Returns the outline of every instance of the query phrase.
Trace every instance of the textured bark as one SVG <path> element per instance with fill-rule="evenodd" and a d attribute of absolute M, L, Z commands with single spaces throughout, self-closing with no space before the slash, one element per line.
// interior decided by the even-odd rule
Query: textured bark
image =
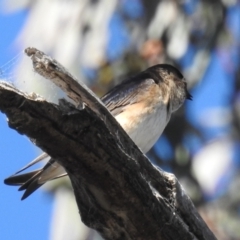
<path fill-rule="evenodd" d="M 71 181 L 82 221 L 88 226 L 100 232 L 105 239 L 146 239 L 150 240 L 162 239 L 166 240 L 175 239 L 216 239 L 196 210 L 190 199 L 185 193 L 175 176 L 153 166 L 132 141 L 100 101 L 85 86 L 81 85 L 57 62 L 36 49 L 29 48 L 25 51 L 32 59 L 35 71 L 52 81 L 63 89 L 76 103 L 76 107 L 62 100 L 56 105 L 47 102 L 34 95 L 26 95 L 7 83 L 0 82 L 0 110 L 7 115 L 9 126 L 21 134 L 25 134 L 39 147 L 53 157 L 66 169 Z"/>

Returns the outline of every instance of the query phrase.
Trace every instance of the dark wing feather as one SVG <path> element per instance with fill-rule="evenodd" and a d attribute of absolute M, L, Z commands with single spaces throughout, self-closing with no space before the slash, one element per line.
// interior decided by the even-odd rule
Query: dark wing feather
<path fill-rule="evenodd" d="M 13 175 L 5 179 L 4 182 L 5 184 L 15 186 L 21 186 L 19 190 L 23 190 L 27 188 L 29 184 L 34 180 L 32 179 L 38 178 L 43 169 L 40 169 L 36 170 L 23 174 L 17 175 L 21 172 L 32 166 L 37 163 L 44 160 L 49 157 L 46 153 L 43 153 L 28 164 L 24 167 L 18 171 Z"/>
<path fill-rule="evenodd" d="M 43 170 L 41 170 L 33 176 L 19 188 L 19 191 L 25 190 L 25 191 L 21 199 L 22 200 L 23 200 L 33 193 L 35 191 L 44 184 L 38 184 L 38 179 L 41 174 Z"/>
<path fill-rule="evenodd" d="M 21 186 L 18 190 L 21 191 L 28 189 L 28 188 L 36 179 L 37 181 L 39 177 L 43 171 L 43 169 L 41 169 L 34 174 L 32 174 L 32 176 L 23 184 Z M 38 185 L 40 185 L 39 183 Z"/>
<path fill-rule="evenodd" d="M 15 175 L 16 175 L 21 172 L 32 166 L 37 163 L 44 160 L 50 156 L 46 153 L 43 153 L 40 155 L 28 164 L 14 174 Z"/>
<path fill-rule="evenodd" d="M 7 185 L 17 186 L 22 185 L 30 179 L 37 173 L 38 173 L 40 169 L 33 171 L 23 174 L 17 175 L 13 175 L 9 177 L 4 180 L 4 183 Z"/>
<path fill-rule="evenodd" d="M 4 180 L 4 183 L 8 185 L 16 186 L 20 186 L 19 191 L 26 190 L 23 195 L 22 200 L 26 198 L 41 186 L 45 183 L 39 183 L 39 178 L 43 172 L 53 164 L 54 164 L 55 160 L 51 158 L 48 162 L 43 168 L 23 174 L 17 175 L 20 172 L 26 169 L 36 163 L 43 160 L 47 157 L 49 157 L 45 152 L 35 159 L 30 163 L 15 174 Z M 65 176 L 67 173 L 66 174 L 62 174 L 52 179 L 54 179 Z"/>
<path fill-rule="evenodd" d="M 113 116 L 117 116 L 119 114 L 123 111 L 125 106 L 133 104 L 138 102 L 139 98 L 139 94 L 142 90 L 147 91 L 149 87 L 153 84 L 154 80 L 151 77 L 151 76 L 144 72 L 142 72 L 134 77 L 123 82 L 115 87 L 111 90 L 105 95 L 101 98 L 102 101 L 111 113 Z"/>

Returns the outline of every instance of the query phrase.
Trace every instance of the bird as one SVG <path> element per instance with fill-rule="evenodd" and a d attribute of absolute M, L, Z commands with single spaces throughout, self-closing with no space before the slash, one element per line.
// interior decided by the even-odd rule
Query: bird
<path fill-rule="evenodd" d="M 101 98 L 101 100 L 110 112 L 133 141 L 144 154 L 149 151 L 159 138 L 170 119 L 172 113 L 179 109 L 186 99 L 192 100 L 192 96 L 187 89 L 187 83 L 181 72 L 173 66 L 168 64 L 157 64 L 123 81 L 112 89 Z M 19 190 L 25 190 L 21 200 L 25 199 L 41 186 L 48 181 L 62 177 L 67 175 L 65 169 L 58 163 L 57 159 L 51 158 L 46 152 L 42 154 L 14 174 L 4 180 L 5 185 L 20 186 Z M 19 174 L 35 164 L 49 158 L 49 160 L 43 168 L 26 173 Z"/>

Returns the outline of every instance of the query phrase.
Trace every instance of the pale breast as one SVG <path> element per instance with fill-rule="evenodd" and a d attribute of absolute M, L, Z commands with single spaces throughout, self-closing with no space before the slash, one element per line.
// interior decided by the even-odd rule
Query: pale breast
<path fill-rule="evenodd" d="M 135 143 L 142 151 L 144 153 L 148 152 L 158 139 L 162 133 L 168 122 L 171 116 L 167 114 L 167 109 L 165 104 L 162 104 L 152 109 L 143 105 L 142 103 L 137 103 L 130 106 L 124 111 L 120 114 L 116 116 L 117 120 Z"/>

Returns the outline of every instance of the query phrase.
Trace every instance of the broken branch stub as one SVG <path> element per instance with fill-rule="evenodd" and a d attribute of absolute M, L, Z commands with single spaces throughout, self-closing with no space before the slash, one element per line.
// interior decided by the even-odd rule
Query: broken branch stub
<path fill-rule="evenodd" d="M 82 221 L 90 227 L 100 232 L 105 239 L 166 239 L 216 239 L 198 213 L 190 200 L 175 177 L 153 166 L 132 141 L 100 101 L 87 87 L 80 84 L 56 61 L 34 48 L 27 48 L 26 53 L 31 57 L 35 71 L 52 81 L 66 92 L 68 96 L 74 100 L 77 105 L 84 103 L 85 107 L 80 109 L 69 107 L 69 112 L 56 105 L 28 96 L 11 86 L 0 82 L 0 110 L 9 117 L 9 125 L 20 133 L 26 135 L 30 138 L 35 140 L 36 145 L 53 157 L 65 168 L 71 180 Z"/>

